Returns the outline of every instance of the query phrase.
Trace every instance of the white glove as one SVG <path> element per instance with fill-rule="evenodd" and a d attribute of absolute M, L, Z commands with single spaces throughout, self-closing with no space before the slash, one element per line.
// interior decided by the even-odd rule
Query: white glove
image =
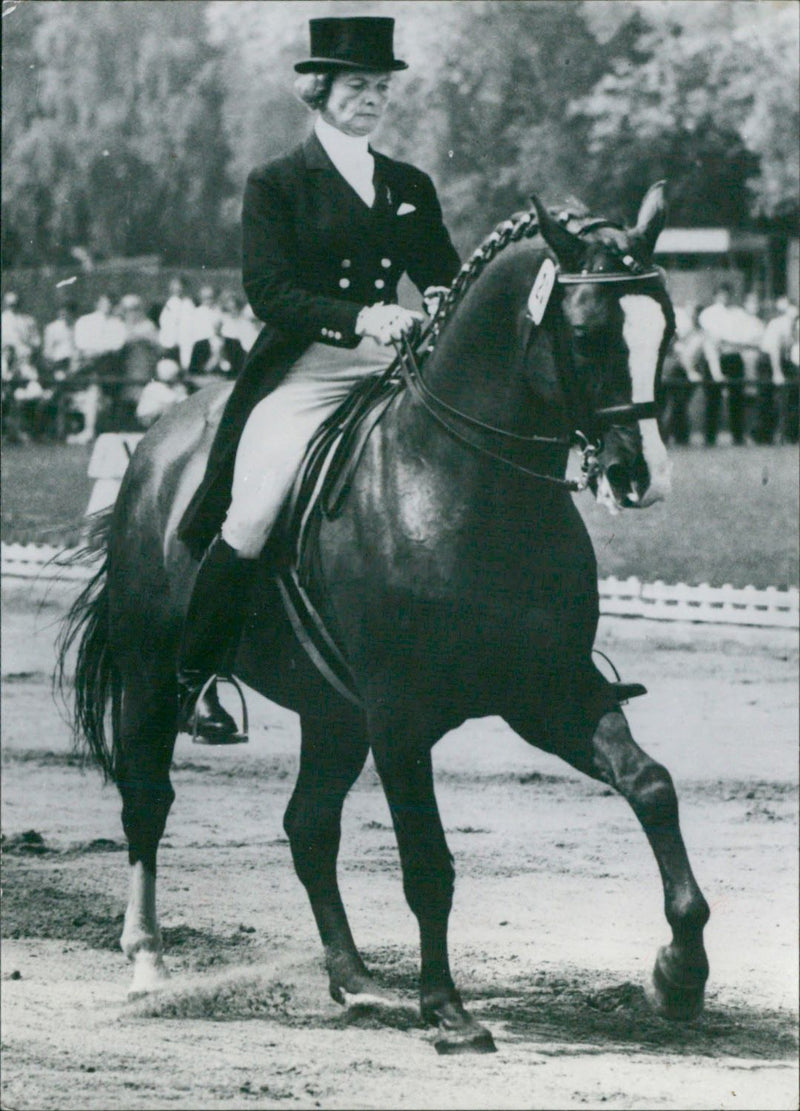
<path fill-rule="evenodd" d="M 381 303 L 363 307 L 357 318 L 355 328 L 356 334 L 371 337 L 381 344 L 389 345 L 405 336 L 412 337 L 424 320 L 423 315 L 395 304 L 385 304 Z"/>
<path fill-rule="evenodd" d="M 428 286 L 422 295 L 423 303 L 425 310 L 429 317 L 434 317 L 437 313 L 442 300 L 450 290 L 446 287 L 442 286 Z"/>

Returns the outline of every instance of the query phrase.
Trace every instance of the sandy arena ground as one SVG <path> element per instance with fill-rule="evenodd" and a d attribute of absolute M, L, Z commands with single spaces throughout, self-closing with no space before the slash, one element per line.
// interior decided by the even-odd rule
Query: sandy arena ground
<path fill-rule="evenodd" d="M 671 1025 L 649 1013 L 642 990 L 658 948 L 668 937 L 656 864 L 627 804 L 553 759 L 528 748 L 497 719 L 472 722 L 445 738 L 436 751 L 438 796 L 458 876 L 450 933 L 454 971 L 468 1005 L 495 1032 L 496 1055 L 438 1057 L 429 1032 L 410 1021 L 390 1029 L 350 1017 L 330 1000 L 313 918 L 293 868 L 281 823 L 297 766 L 297 718 L 252 695 L 252 743 L 233 750 L 198 748 L 179 738 L 173 779 L 177 793 L 160 859 L 159 900 L 172 986 L 158 996 L 127 1002 L 129 972 L 118 946 L 128 878 L 117 794 L 69 756 L 68 732 L 50 696 L 54 630 L 70 591 L 61 586 L 6 580 L 3 633 L 3 1107 L 9 1109 L 160 1108 L 797 1108 L 797 635 L 791 632 L 683 626 L 604 619 L 597 645 L 611 655 L 625 678 L 643 681 L 652 693 L 627 707 L 638 742 L 672 771 L 681 799 L 682 826 L 696 874 L 713 910 L 707 937 L 711 968 L 706 1014 L 693 1025 Z M 340 869 L 343 892 L 358 943 L 379 976 L 414 1000 L 417 947 L 415 923 L 405 904 L 389 814 L 373 769 L 368 766 L 346 805 Z"/>

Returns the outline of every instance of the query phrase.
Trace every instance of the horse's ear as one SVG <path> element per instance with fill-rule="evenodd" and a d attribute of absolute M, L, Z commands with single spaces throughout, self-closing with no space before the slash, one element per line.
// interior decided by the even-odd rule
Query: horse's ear
<path fill-rule="evenodd" d="M 665 192 L 666 182 L 662 180 L 652 185 L 646 194 L 641 204 L 636 225 L 632 232 L 632 237 L 641 245 L 643 252 L 648 260 L 652 259 L 653 252 L 658 238 L 666 223 L 667 207 Z"/>
<path fill-rule="evenodd" d="M 537 215 L 540 233 L 555 254 L 560 264 L 569 271 L 575 272 L 579 270 L 584 257 L 585 245 L 582 241 L 562 227 L 549 213 L 535 194 L 530 198 Z"/>

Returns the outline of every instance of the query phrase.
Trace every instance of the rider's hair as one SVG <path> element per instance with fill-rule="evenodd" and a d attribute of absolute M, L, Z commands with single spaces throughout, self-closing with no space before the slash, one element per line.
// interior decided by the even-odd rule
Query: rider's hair
<path fill-rule="evenodd" d="M 333 82 L 333 72 L 325 73 L 310 73 L 299 76 L 294 83 L 294 90 L 299 99 L 305 103 L 311 110 L 321 110 L 327 102 Z"/>

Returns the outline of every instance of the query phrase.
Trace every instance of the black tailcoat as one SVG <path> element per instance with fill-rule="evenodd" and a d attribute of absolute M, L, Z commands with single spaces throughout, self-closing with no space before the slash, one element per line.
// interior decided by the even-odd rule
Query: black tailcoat
<path fill-rule="evenodd" d="M 179 535 L 195 553 L 203 549 L 220 527 L 229 502 L 235 452 L 243 427 L 253 407 L 278 385 L 291 366 L 312 343 L 319 342 L 354 348 L 361 338 L 355 334 L 356 318 L 365 305 L 397 302 L 397 282 L 405 272 L 421 291 L 431 285 L 449 286 L 461 264 L 444 225 L 440 205 L 431 178 L 417 168 L 374 151 L 376 199 L 371 209 L 336 170 L 315 134 L 285 156 L 253 170 L 247 181 L 243 206 L 243 285 L 256 316 L 265 322 L 224 409 L 204 477 L 181 522 Z"/>

